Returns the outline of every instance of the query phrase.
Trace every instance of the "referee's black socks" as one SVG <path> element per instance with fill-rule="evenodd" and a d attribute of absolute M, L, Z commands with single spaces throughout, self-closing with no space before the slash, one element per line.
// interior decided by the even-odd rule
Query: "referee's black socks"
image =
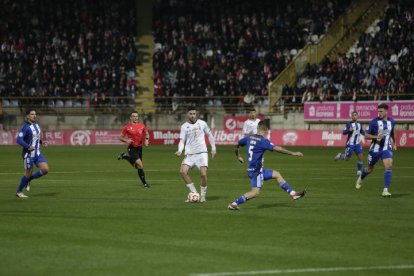
<path fill-rule="evenodd" d="M 145 179 L 145 174 L 143 169 L 137 169 L 139 178 L 140 178 L 143 184 L 147 184 L 146 180 Z"/>

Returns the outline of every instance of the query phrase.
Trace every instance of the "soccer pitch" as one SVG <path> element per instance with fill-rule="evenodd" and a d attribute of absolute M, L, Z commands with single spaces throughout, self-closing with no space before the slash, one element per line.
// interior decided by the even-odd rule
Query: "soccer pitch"
<path fill-rule="evenodd" d="M 246 173 L 246 164 L 239 164 L 235 159 L 233 147 L 218 147 L 217 157 L 209 160 L 209 186 L 206 203 L 184 203 L 188 192 L 178 172 L 181 159 L 174 156 L 175 146 L 152 146 L 144 148 L 144 165 L 150 189 L 143 188 L 134 169 L 125 161 L 119 161 L 115 158 L 126 147 L 48 147 L 42 149 L 50 168 L 50 174 L 38 180 L 33 180 L 28 200 L 15 198 L 15 192 L 23 171 L 20 156 L 20 147 L 0 147 L 0 275 L 267 275 L 282 274 L 308 275 L 414 275 L 414 149 L 402 148 L 395 152 L 391 189 L 392 199 L 381 198 L 384 169 L 381 163 L 377 164 L 376 171 L 365 179 L 361 190 L 355 190 L 356 156 L 349 162 L 333 161 L 334 156 L 344 148 L 288 148 L 305 153 L 303 158 L 267 152 L 265 156 L 265 168 L 279 170 L 292 187 L 298 190 L 308 187 L 308 194 L 302 200 L 294 201 L 273 181 L 267 181 L 260 197 L 241 205 L 241 211 L 227 211 L 227 204 L 251 188 Z M 190 172 L 199 191 L 198 170 Z"/>

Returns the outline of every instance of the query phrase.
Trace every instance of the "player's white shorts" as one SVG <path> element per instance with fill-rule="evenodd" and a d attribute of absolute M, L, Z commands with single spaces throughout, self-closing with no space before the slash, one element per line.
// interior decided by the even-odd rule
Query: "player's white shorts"
<path fill-rule="evenodd" d="M 200 169 L 200 167 L 208 167 L 208 153 L 199 153 L 197 154 L 187 155 L 183 161 L 182 164 L 188 165 L 191 168 L 195 167 L 194 166 Z"/>

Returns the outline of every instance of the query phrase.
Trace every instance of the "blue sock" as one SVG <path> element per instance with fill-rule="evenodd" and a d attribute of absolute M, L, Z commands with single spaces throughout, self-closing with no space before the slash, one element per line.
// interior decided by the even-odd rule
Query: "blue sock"
<path fill-rule="evenodd" d="M 244 203 L 249 199 L 247 198 L 243 195 L 241 196 L 237 199 L 235 200 L 236 204 L 237 204 L 239 205 Z"/>
<path fill-rule="evenodd" d="M 289 193 L 293 190 L 286 181 L 284 181 L 278 185 L 289 194 L 291 194 Z"/>
<path fill-rule="evenodd" d="M 362 170 L 363 162 L 364 161 L 358 161 L 357 164 L 357 170 L 360 171 Z"/>
<path fill-rule="evenodd" d="M 28 181 L 28 178 L 25 176 L 23 176 L 19 185 L 17 192 L 22 192 L 23 188 L 27 185 Z"/>
<path fill-rule="evenodd" d="M 42 177 L 43 175 L 43 174 L 42 170 L 39 170 L 37 171 L 33 174 L 32 175 L 29 179 L 28 181 L 32 181 L 30 180 L 35 179 Z"/>
<path fill-rule="evenodd" d="M 392 169 L 386 169 L 384 175 L 384 188 L 387 188 L 388 189 L 391 183 L 392 175 Z"/>
<path fill-rule="evenodd" d="M 363 168 L 365 169 L 363 170 L 361 175 L 361 179 L 363 179 L 368 175 L 368 171 L 367 168 Z"/>

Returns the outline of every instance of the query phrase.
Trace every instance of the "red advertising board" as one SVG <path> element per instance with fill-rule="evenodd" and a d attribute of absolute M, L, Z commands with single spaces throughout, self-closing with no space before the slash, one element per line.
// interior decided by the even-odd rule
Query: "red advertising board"
<path fill-rule="evenodd" d="M 270 140 L 275 144 L 282 146 L 344 146 L 346 141 L 347 136 L 342 134 L 341 130 L 336 131 L 314 130 L 271 130 Z M 100 145 L 124 145 L 118 139 L 119 131 L 99 130 L 66 130 L 62 131 L 45 131 L 42 139 L 50 145 L 68 145 L 77 146 Z M 155 131 L 150 131 L 150 145 L 177 145 L 179 141 L 179 130 L 157 130 Z M 235 145 L 237 141 L 243 137 L 241 131 L 215 130 L 213 134 L 217 145 Z M 414 130 L 408 130 L 406 131 L 396 131 L 397 142 L 397 146 L 402 147 L 414 147 Z M 16 131 L 4 131 L 0 130 L 0 145 L 16 145 L 15 141 Z M 364 145 L 368 146 L 371 141 L 365 141 Z"/>

